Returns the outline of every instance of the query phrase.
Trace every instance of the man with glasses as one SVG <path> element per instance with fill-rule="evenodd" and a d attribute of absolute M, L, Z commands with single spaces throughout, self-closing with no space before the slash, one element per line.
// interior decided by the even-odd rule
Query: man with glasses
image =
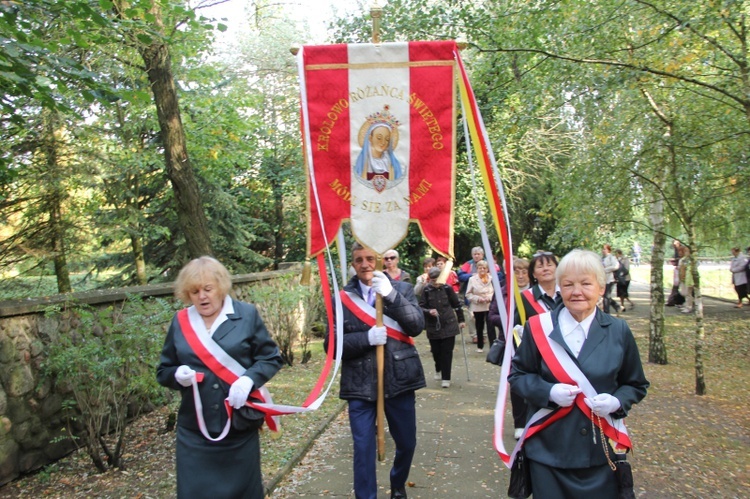
<path fill-rule="evenodd" d="M 397 251 L 392 248 L 384 253 L 383 260 L 385 271 L 392 280 L 411 283 L 410 274 L 398 267 L 399 255 Z"/>

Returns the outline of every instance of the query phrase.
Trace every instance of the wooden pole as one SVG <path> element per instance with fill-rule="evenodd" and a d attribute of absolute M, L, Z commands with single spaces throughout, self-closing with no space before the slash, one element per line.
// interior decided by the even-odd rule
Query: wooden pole
<path fill-rule="evenodd" d="M 382 17 L 382 13 L 383 9 L 377 5 L 376 1 L 376 5 L 372 6 L 370 12 L 373 24 L 372 41 L 373 44 L 380 44 L 380 21 Z"/>
<path fill-rule="evenodd" d="M 376 417 L 377 443 L 377 455 L 378 461 L 383 462 L 385 459 L 384 412 L 384 345 L 378 345 L 376 349 L 377 373 L 377 394 Z M 372 44 L 380 44 L 380 20 L 382 16 L 382 8 L 378 6 L 377 3 L 371 7 L 370 13 L 373 25 Z M 376 327 L 383 327 L 383 297 L 377 294 L 376 299 Z M 379 254 L 376 263 L 376 270 L 382 270 L 383 266 L 382 258 Z"/>
<path fill-rule="evenodd" d="M 385 345 L 377 345 L 376 350 L 377 376 L 377 395 L 376 416 L 377 438 L 377 455 L 378 461 L 382 462 L 385 460 L 384 411 L 384 357 Z M 383 327 L 383 297 L 376 293 L 376 327 Z M 383 260 L 379 255 L 376 261 L 376 270 L 380 271 L 383 267 Z"/>
<path fill-rule="evenodd" d="M 375 357 L 377 361 L 378 375 L 378 394 L 376 419 L 378 443 L 378 461 L 382 462 L 385 461 L 385 391 L 383 380 L 385 369 L 385 345 L 378 345 L 375 349 Z M 372 17 L 372 43 L 380 43 L 380 19 L 383 14 L 383 9 L 378 5 L 376 0 L 375 4 L 370 9 L 370 17 Z M 379 295 L 375 299 L 375 325 L 379 327 L 383 327 L 383 297 Z M 383 270 L 383 260 L 379 254 L 375 266 L 375 270 Z"/>

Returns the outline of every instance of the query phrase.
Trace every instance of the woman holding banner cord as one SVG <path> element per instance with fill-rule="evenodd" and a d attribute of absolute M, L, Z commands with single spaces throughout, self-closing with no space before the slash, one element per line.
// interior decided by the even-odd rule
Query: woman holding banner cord
<path fill-rule="evenodd" d="M 214 258 L 204 256 L 191 261 L 180 271 L 175 284 L 175 296 L 190 306 L 176 314 L 168 330 L 157 371 L 157 380 L 161 385 L 180 391 L 182 398 L 177 419 L 176 442 L 177 498 L 197 497 L 262 499 L 265 494 L 261 475 L 259 429 L 263 422 L 263 414 L 245 405 L 250 395 L 257 396 L 257 391 L 282 367 L 282 359 L 254 305 L 235 300 L 229 296 L 232 284 L 228 270 Z"/>
<path fill-rule="evenodd" d="M 574 250 L 560 261 L 556 274 L 561 291 L 563 306 L 529 319 L 524 328 L 523 340 L 513 359 L 508 379 L 512 391 L 525 398 L 529 406 L 527 427 L 519 445 L 523 446 L 530 473 L 534 497 L 549 498 L 577 498 L 581 497 L 618 498 L 618 476 L 627 466 L 624 455 L 632 446 L 623 422 L 632 406 L 644 398 L 648 387 L 635 340 L 626 322 L 604 313 L 596 306 L 606 287 L 604 269 L 599 256 L 591 251 Z"/>

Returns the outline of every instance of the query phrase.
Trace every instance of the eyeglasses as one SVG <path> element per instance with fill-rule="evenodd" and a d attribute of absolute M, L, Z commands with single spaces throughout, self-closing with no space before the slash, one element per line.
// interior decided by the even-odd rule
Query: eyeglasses
<path fill-rule="evenodd" d="M 394 260 L 398 257 L 395 256 L 389 256 L 382 258 L 387 261 Z"/>

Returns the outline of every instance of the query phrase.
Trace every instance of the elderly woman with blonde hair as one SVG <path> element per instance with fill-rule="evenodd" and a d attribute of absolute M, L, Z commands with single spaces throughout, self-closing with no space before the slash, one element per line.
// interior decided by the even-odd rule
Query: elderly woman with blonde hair
<path fill-rule="evenodd" d="M 634 336 L 625 321 L 606 314 L 597 308 L 597 302 L 606 289 L 605 272 L 600 257 L 591 251 L 573 250 L 562 259 L 556 269 L 556 279 L 561 291 L 562 305 L 549 312 L 537 315 L 528 320 L 524 328 L 523 339 L 513 359 L 509 379 L 512 390 L 528 402 L 527 424 L 518 446 L 525 451 L 534 496 L 548 498 L 574 498 L 581 497 L 618 498 L 618 479 L 613 469 L 626 469 L 625 454 L 632 446 L 623 422 L 632 406 L 644 398 L 649 384 L 645 376 Z"/>
<path fill-rule="evenodd" d="M 161 385 L 180 391 L 182 397 L 177 419 L 176 443 L 177 498 L 197 497 L 262 499 L 265 494 L 261 475 L 259 429 L 263 422 L 263 414 L 247 405 L 249 397 L 259 395 L 258 390 L 280 369 L 282 362 L 278 347 L 272 339 L 254 305 L 235 300 L 230 295 L 232 284 L 228 270 L 216 259 L 205 256 L 190 261 L 180 272 L 175 283 L 175 296 L 189 306 L 176 314 L 168 330 L 157 371 L 157 380 Z"/>

